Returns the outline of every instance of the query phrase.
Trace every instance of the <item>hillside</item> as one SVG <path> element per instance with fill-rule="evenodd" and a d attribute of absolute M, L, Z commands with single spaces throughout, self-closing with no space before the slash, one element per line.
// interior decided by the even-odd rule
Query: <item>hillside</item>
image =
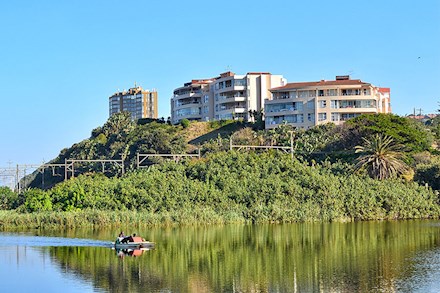
<path fill-rule="evenodd" d="M 316 162 L 328 160 L 333 162 L 340 161 L 351 163 L 357 157 L 354 153 L 354 147 L 363 143 L 363 139 L 369 137 L 375 133 L 382 133 L 390 136 L 398 143 L 404 145 L 406 154 L 405 159 L 417 172 L 417 165 L 423 166 L 424 175 L 415 174 L 422 182 L 431 184 L 429 179 L 432 173 L 436 174 L 437 151 L 431 147 L 438 138 L 438 134 L 411 120 L 393 115 L 364 115 L 348 121 L 344 126 L 337 127 L 332 124 L 321 125 L 308 130 L 295 130 L 287 125 L 282 125 L 275 129 L 266 131 L 258 129 L 255 125 L 238 121 L 193 122 L 174 126 L 161 121 L 143 119 L 134 124 L 128 113 L 120 113 L 113 116 L 102 126 L 92 130 L 90 137 L 63 150 L 51 163 L 64 164 L 65 160 L 119 160 L 124 157 L 124 166 L 126 173 L 137 168 L 137 153 L 169 154 L 196 153 L 199 148 L 203 156 L 209 153 L 224 151 L 229 149 L 229 139 L 233 135 L 234 144 L 241 144 L 271 146 L 290 146 L 290 139 L 293 138 L 293 145 L 296 156 L 308 161 L 312 160 Z M 56 172 L 34 173 L 31 178 L 26 179 L 30 187 L 35 187 L 47 189 L 64 180 L 64 170 L 60 167 Z M 114 165 L 108 164 L 104 166 L 100 163 L 82 163 L 75 166 L 75 175 L 101 173 L 104 167 L 104 174 L 109 177 L 121 176 L 121 169 Z M 145 162 L 147 165 L 163 161 L 156 158 Z"/>

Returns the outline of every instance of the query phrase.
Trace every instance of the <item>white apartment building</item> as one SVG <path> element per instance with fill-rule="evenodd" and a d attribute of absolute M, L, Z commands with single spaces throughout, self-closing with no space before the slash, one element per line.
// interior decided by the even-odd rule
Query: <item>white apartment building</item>
<path fill-rule="evenodd" d="M 365 113 L 391 113 L 390 100 L 390 89 L 377 87 L 369 83 L 363 82 L 360 80 L 351 80 L 349 76 L 336 76 L 336 79 L 329 81 L 323 80 L 315 82 L 303 82 L 289 83 L 284 86 L 273 88 L 269 91 L 272 93 L 272 98 L 265 101 L 265 128 L 268 129 L 274 128 L 281 124 L 286 123 L 297 128 L 302 128 L 306 129 L 316 125 L 323 124 L 331 122 L 337 125 L 344 123 L 348 119 L 353 118 Z"/>
<path fill-rule="evenodd" d="M 228 71 L 215 78 L 200 80 L 194 80 L 180 88 L 175 89 L 174 94 L 171 100 L 171 115 L 172 123 L 177 124 L 183 119 L 202 121 L 237 119 L 242 119 L 246 121 L 250 121 L 249 111 L 258 111 L 264 109 L 264 101 L 270 98 L 271 94 L 269 88 L 284 86 L 287 80 L 281 75 L 273 75 L 269 73 L 261 72 L 251 72 L 244 75 L 236 75 L 235 73 Z"/>

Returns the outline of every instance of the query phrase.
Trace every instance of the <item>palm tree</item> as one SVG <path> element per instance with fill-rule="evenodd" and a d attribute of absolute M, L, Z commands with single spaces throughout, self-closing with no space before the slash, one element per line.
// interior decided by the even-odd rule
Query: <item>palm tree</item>
<path fill-rule="evenodd" d="M 357 163 L 354 168 L 357 172 L 361 170 L 366 169 L 370 177 L 381 180 L 388 178 L 394 178 L 401 174 L 405 173 L 408 169 L 405 163 L 401 161 L 402 156 L 403 146 L 398 144 L 395 144 L 393 138 L 389 136 L 384 136 L 380 134 L 376 134 L 372 139 L 368 140 L 363 137 L 364 145 L 355 147 L 356 153 L 361 153 L 361 156 L 357 159 Z"/>

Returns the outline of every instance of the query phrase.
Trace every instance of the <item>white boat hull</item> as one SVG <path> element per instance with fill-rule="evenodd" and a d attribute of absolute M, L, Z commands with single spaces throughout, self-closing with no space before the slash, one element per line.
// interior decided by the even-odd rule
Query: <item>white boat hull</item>
<path fill-rule="evenodd" d="M 146 242 L 135 242 L 119 243 L 117 242 L 113 243 L 115 249 L 122 249 L 147 248 L 153 248 L 154 246 L 154 242 L 144 241 Z"/>

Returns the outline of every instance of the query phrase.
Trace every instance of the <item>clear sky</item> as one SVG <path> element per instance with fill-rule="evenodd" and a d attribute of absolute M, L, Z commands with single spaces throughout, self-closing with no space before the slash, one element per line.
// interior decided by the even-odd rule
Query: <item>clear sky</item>
<path fill-rule="evenodd" d="M 156 88 L 159 94 L 159 117 L 170 117 L 170 100 L 173 89 L 192 79 L 213 77 L 229 69 L 239 74 L 255 71 L 261 71 L 284 75 L 288 82 L 330 80 L 336 76 L 350 74 L 353 79 L 360 79 L 378 86 L 391 87 L 392 111 L 400 115 L 412 113 L 414 108 L 422 109 L 424 113 L 434 113 L 440 100 L 440 0 L 405 1 L 389 0 L 362 0 L 302 1 L 286 0 L 266 1 L 252 0 L 230 1 L 84 0 L 14 0 L 0 2 L 0 56 L 1 114 L 0 167 L 17 164 L 38 163 L 55 158 L 60 150 L 89 137 L 91 130 L 103 124 L 108 119 L 108 97 L 118 90 L 127 89 L 137 84 L 147 89 Z"/>

